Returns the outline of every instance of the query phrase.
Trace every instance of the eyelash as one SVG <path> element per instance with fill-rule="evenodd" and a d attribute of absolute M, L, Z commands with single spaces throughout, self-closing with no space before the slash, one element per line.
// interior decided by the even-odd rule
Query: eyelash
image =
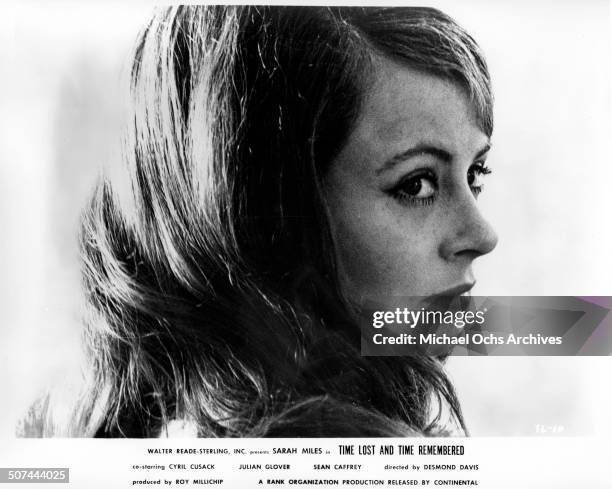
<path fill-rule="evenodd" d="M 491 174 L 492 170 L 483 162 L 478 162 L 472 165 L 468 171 L 468 179 L 471 171 L 473 171 L 475 176 L 485 176 Z M 478 196 L 484 189 L 484 184 L 480 184 L 482 185 L 476 186 L 470 185 L 470 187 L 475 196 Z"/>
<path fill-rule="evenodd" d="M 391 195 L 402 204 L 413 207 L 428 206 L 434 202 L 437 192 L 437 176 L 430 170 L 418 170 L 414 173 L 409 175 L 401 180 L 391 191 Z M 419 182 L 422 180 L 428 180 L 431 184 L 434 190 L 434 194 L 425 198 L 413 196 L 407 192 L 408 185 L 414 182 Z"/>
<path fill-rule="evenodd" d="M 400 181 L 398 185 L 393 188 L 389 193 L 402 204 L 412 207 L 419 207 L 431 205 L 437 196 L 438 188 L 437 178 L 433 171 L 427 169 L 425 170 L 417 170 L 417 172 L 408 176 Z M 422 180 L 428 180 L 434 192 L 432 195 L 425 197 L 416 197 L 407 192 L 408 184 Z M 493 171 L 483 162 L 477 162 L 470 167 L 468 171 L 468 180 L 472 173 L 474 177 L 490 175 Z M 476 198 L 484 188 L 484 184 L 476 186 L 470 185 L 473 194 Z M 419 186 L 419 191 L 422 189 Z"/>

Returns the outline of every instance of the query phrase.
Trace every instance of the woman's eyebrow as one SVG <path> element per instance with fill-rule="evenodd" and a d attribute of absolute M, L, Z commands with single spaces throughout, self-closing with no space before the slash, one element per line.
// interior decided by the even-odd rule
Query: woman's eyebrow
<path fill-rule="evenodd" d="M 376 170 L 376 175 L 378 175 L 393 168 L 398 164 L 416 156 L 425 155 L 430 155 L 435 157 L 443 162 L 448 163 L 452 162 L 452 155 L 448 151 L 436 146 L 428 144 L 419 144 L 395 155 L 386 161 L 380 168 Z M 490 143 L 487 143 L 484 147 L 477 152 L 474 158 L 475 160 L 481 157 L 489 151 L 491 147 Z"/>
<path fill-rule="evenodd" d="M 452 159 L 452 155 L 447 151 L 439 147 L 427 144 L 417 144 L 417 145 L 395 155 L 386 161 L 380 168 L 375 171 L 377 175 L 392 169 L 398 164 L 413 157 L 421 155 L 430 155 L 435 157 L 444 162 L 450 162 Z"/>
<path fill-rule="evenodd" d="M 482 149 L 477 152 L 475 158 L 473 159 L 477 159 L 481 157 L 488 152 L 491 148 L 491 144 L 489 143 L 487 143 Z"/>

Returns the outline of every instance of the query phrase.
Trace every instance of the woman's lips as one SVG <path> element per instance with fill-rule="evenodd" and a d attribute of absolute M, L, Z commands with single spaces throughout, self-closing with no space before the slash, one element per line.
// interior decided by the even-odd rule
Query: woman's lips
<path fill-rule="evenodd" d="M 465 283 L 450 287 L 438 293 L 428 296 L 425 300 L 425 308 L 429 310 L 448 311 L 466 310 L 470 308 L 471 302 L 470 291 L 475 286 L 475 281 L 470 283 Z"/>
<path fill-rule="evenodd" d="M 454 297 L 462 295 L 468 294 L 474 286 L 475 282 L 465 283 L 454 286 L 444 290 L 444 291 L 434 294 L 430 297 Z"/>

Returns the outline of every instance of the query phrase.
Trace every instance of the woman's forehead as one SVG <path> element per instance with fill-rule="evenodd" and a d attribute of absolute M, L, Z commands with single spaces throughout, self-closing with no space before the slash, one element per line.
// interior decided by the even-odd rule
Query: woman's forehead
<path fill-rule="evenodd" d="M 476 111 L 465 90 L 457 83 L 444 78 L 428 74 L 391 61 L 385 61 L 377 64 L 374 80 L 366 92 L 360 112 L 347 145 L 354 144 L 359 147 L 359 151 L 363 151 L 365 146 L 382 151 L 397 145 L 424 143 L 443 146 L 450 152 L 459 152 L 470 147 L 483 146 L 488 140 L 477 121 Z"/>

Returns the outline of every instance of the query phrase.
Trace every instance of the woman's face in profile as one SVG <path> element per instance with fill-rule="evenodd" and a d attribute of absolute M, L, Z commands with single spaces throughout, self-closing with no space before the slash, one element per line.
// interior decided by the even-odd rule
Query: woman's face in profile
<path fill-rule="evenodd" d="M 471 266 L 474 259 L 495 249 L 497 236 L 478 210 L 477 196 L 483 187 L 489 139 L 479 127 L 472 107 L 463 89 L 451 81 L 422 73 L 390 61 L 381 61 L 376 80 L 366 95 L 359 117 L 345 146 L 330 167 L 324 185 L 337 252 L 341 285 L 348 298 L 359 303 L 367 301 L 384 306 L 393 304 L 393 298 L 412 296 L 458 295 L 469 292 L 475 281 Z"/>

